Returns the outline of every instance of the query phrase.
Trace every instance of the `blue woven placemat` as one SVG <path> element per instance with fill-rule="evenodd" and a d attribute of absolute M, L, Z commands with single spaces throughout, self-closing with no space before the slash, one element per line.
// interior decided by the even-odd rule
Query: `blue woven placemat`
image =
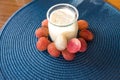
<path fill-rule="evenodd" d="M 4 80 L 31 80 L 35 79 L 35 80 L 39 79 L 44 80 L 120 80 L 120 12 L 116 10 L 109 5 L 108 4 L 104 4 L 99 11 L 98 13 L 98 10 L 93 10 L 94 13 L 90 13 L 83 16 L 80 16 L 79 19 L 86 19 L 89 23 L 90 24 L 89 29 L 94 33 L 95 37 L 93 41 L 88 43 L 88 50 L 84 53 L 78 53 L 75 59 L 76 60 L 74 60 L 70 62 L 66 61 L 61 57 L 57 58 L 53 58 L 46 52 L 48 51 L 41 52 L 36 49 L 36 45 L 37 39 L 34 33 L 37 28 L 41 25 L 40 22 L 44 19 L 46 18 L 46 13 L 48 9 L 48 8 L 57 3 L 66 2 L 70 1 L 69 0 L 63 1 L 65 0 L 56 0 L 52 1 L 48 0 L 44 1 L 40 0 L 37 0 L 32 2 L 15 13 L 4 26 L 4 27 L 0 32 L 0 78 Z M 78 7 L 79 12 L 80 11 L 80 7 Z"/>

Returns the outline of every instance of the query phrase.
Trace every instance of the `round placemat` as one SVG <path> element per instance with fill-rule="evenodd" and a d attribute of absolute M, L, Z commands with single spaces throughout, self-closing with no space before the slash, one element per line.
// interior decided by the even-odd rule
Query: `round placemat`
<path fill-rule="evenodd" d="M 1 61 L 0 66 L 0 70 L 1 78 L 7 80 L 34 80 L 32 79 L 38 80 L 36 79 L 45 80 L 120 80 L 120 12 L 116 10 L 109 5 L 105 3 L 98 12 L 98 10 L 93 10 L 94 13 L 90 13 L 85 15 L 86 16 L 80 16 L 79 19 L 84 19 L 88 21 L 89 23 L 89 28 L 94 34 L 94 40 L 90 42 L 88 42 L 88 48 L 86 52 L 84 53 L 77 53 L 77 55 L 73 61 L 65 61 L 61 55 L 59 58 L 54 58 L 49 55 L 47 51 L 45 51 L 41 52 L 36 49 L 36 45 L 37 39 L 34 34 L 36 29 L 41 26 L 41 21 L 45 19 L 48 8 L 57 3 L 66 2 L 69 0 L 63 1 L 65 0 L 56 0 L 52 1 L 48 0 L 44 1 L 40 0 L 35 0 L 15 13 L 9 20 L 5 25 L 1 32 L 0 37 L 0 57 Z M 79 6 L 78 9 L 79 11 Z"/>

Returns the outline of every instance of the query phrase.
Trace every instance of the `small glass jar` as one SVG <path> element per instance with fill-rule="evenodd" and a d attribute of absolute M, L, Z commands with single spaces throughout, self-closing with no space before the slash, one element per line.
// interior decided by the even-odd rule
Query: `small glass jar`
<path fill-rule="evenodd" d="M 57 37 L 61 36 L 61 35 L 63 36 L 68 40 L 77 36 L 78 28 L 77 20 L 79 15 L 78 12 L 78 10 L 73 6 L 69 4 L 63 3 L 59 4 L 57 4 L 53 6 L 49 9 L 47 13 L 48 25 L 49 33 L 52 40 L 53 41 L 55 41 Z"/>

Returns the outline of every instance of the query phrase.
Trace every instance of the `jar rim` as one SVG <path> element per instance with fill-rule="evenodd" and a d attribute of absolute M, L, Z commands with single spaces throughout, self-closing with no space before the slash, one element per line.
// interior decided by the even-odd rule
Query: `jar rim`
<path fill-rule="evenodd" d="M 48 9 L 47 14 L 47 18 L 50 23 L 56 26 L 65 27 L 63 26 L 68 26 L 72 24 L 77 21 L 77 20 L 79 16 L 78 10 L 76 9 L 77 8 L 72 5 L 65 3 L 60 3 L 55 5 L 54 5 Z M 67 6 L 64 8 L 68 8 L 68 7 L 73 9 L 74 10 L 76 14 L 74 15 L 76 15 L 74 20 L 73 18 L 73 22 L 72 20 L 71 23 L 65 25 L 61 25 L 55 24 L 50 21 L 50 16 L 49 18 L 50 12 L 50 11 L 56 7 L 58 7 L 59 6 Z M 60 7 L 59 9 L 61 9 Z"/>

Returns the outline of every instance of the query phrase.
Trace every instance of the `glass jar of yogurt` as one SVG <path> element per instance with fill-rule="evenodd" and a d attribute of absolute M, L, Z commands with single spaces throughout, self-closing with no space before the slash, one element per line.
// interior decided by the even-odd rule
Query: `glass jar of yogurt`
<path fill-rule="evenodd" d="M 60 45 L 64 47 L 65 49 L 66 44 L 63 45 L 63 43 L 64 43 L 71 39 L 72 38 L 76 37 L 77 36 L 78 28 L 77 20 L 79 15 L 77 9 L 73 6 L 69 4 L 63 3 L 59 4 L 57 4 L 53 6 L 49 9 L 47 13 L 48 25 L 49 33 L 52 40 L 52 41 L 56 42 L 57 45 L 56 46 Z"/>

